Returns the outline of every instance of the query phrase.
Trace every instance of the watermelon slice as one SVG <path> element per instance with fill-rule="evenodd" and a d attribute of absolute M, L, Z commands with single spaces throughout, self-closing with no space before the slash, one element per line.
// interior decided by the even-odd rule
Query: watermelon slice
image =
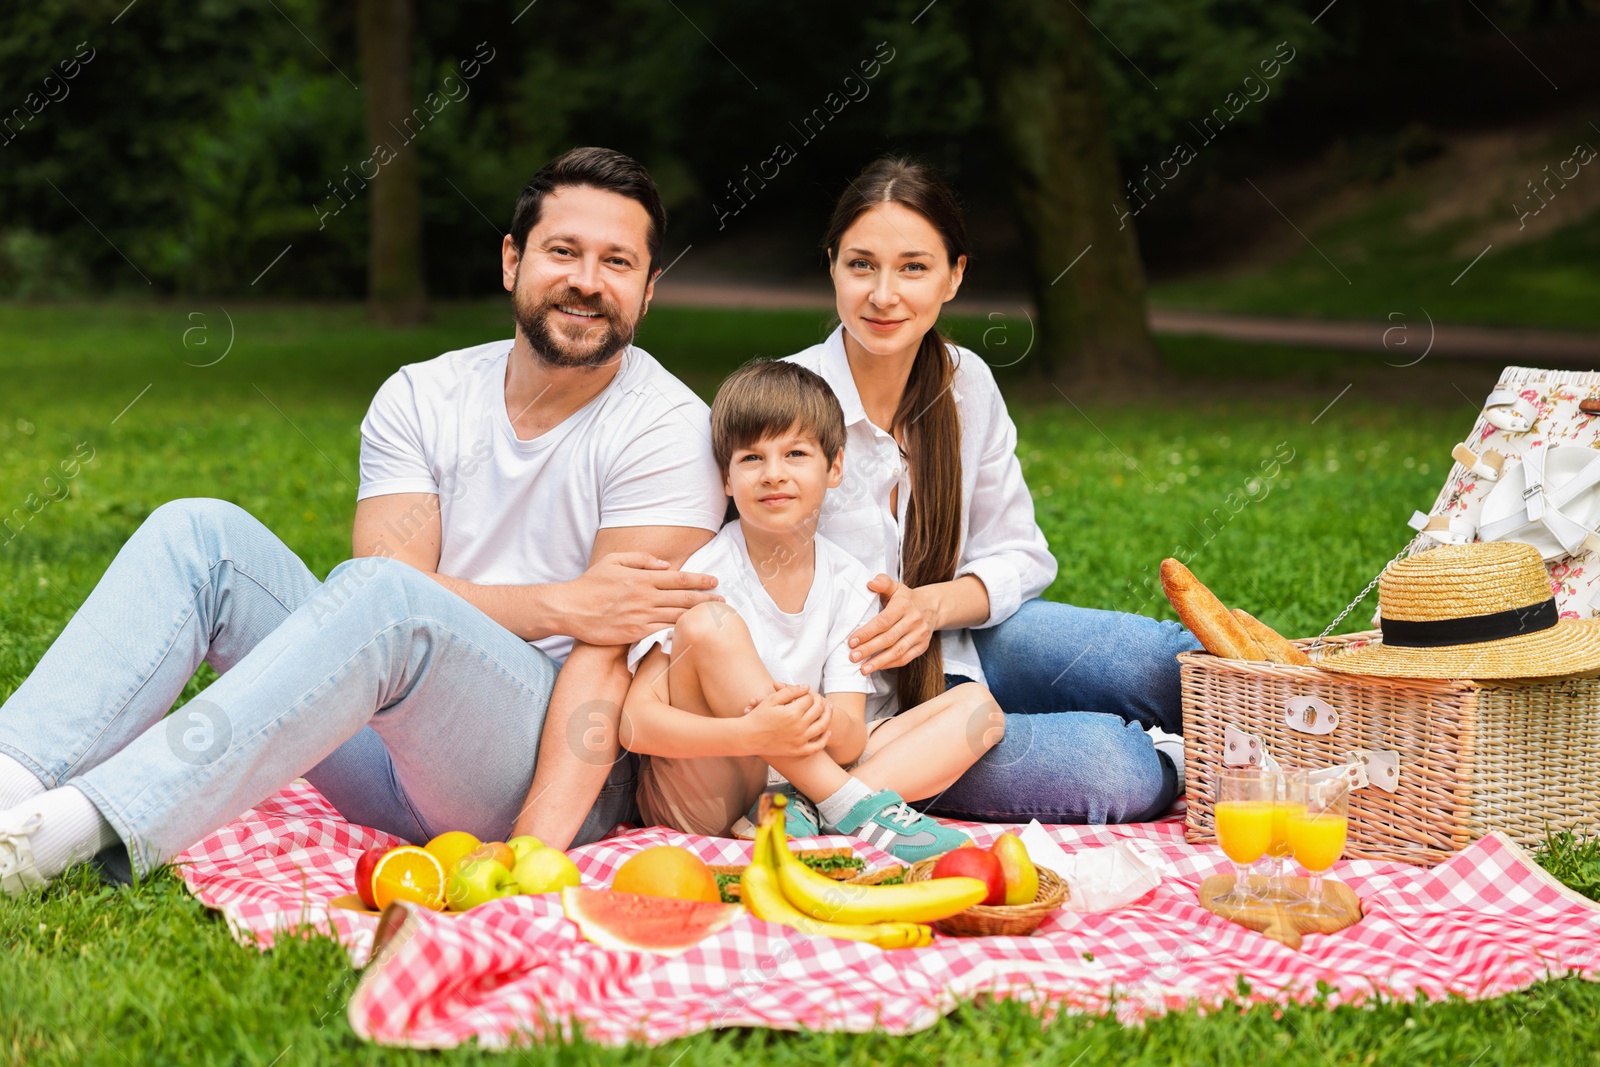
<path fill-rule="evenodd" d="M 566 916 L 576 923 L 585 938 L 606 948 L 676 956 L 729 925 L 744 909 L 741 905 L 678 900 L 584 887 L 567 887 L 561 893 Z"/>

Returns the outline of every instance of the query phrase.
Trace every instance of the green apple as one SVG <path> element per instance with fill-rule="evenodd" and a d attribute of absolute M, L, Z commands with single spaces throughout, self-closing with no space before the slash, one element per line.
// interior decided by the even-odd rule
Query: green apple
<path fill-rule="evenodd" d="M 520 862 L 528 853 L 545 847 L 544 843 L 539 839 L 530 835 L 522 835 L 508 839 L 506 843 L 511 849 L 514 855 L 514 862 L 508 866 L 514 866 L 516 862 Z"/>
<path fill-rule="evenodd" d="M 577 887 L 580 883 L 580 875 L 577 867 L 564 853 L 553 848 L 543 847 L 530 851 L 519 860 L 512 874 L 522 893 L 539 894 L 555 892 L 567 887 Z"/>
<path fill-rule="evenodd" d="M 453 911 L 465 911 L 494 899 L 519 893 L 518 883 L 511 870 L 495 859 L 467 856 L 459 862 L 447 880 L 446 887 L 447 906 Z"/>
<path fill-rule="evenodd" d="M 1005 904 L 1014 906 L 1034 902 L 1039 888 L 1038 875 L 1024 844 L 1015 834 L 1003 833 L 990 849 L 1000 862 L 1005 884 Z"/>

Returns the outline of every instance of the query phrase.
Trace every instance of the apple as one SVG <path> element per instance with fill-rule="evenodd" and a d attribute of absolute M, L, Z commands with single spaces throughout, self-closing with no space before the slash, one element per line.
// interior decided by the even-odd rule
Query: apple
<path fill-rule="evenodd" d="M 546 847 L 541 840 L 530 835 L 520 835 L 509 839 L 506 844 L 512 851 L 514 858 L 507 866 L 513 866 L 525 858 L 528 853 Z"/>
<path fill-rule="evenodd" d="M 539 894 L 555 892 L 567 887 L 577 887 L 580 883 L 580 875 L 577 867 L 565 854 L 555 848 L 542 847 L 528 851 L 517 863 L 513 873 L 521 892 L 528 894 Z"/>
<path fill-rule="evenodd" d="M 953 877 L 967 877 L 976 878 L 986 883 L 989 893 L 980 903 L 986 905 L 995 905 L 1004 903 L 1006 899 L 1006 884 L 1003 869 L 998 858 L 991 852 L 975 848 L 958 848 L 943 855 L 935 864 L 930 874 L 930 878 Z"/>
<path fill-rule="evenodd" d="M 1004 903 L 1009 905 L 1031 904 L 1037 896 L 1039 887 L 1039 876 L 1023 842 L 1015 835 L 1009 832 L 1001 835 L 989 850 L 998 860 L 1002 869 L 1006 890 Z"/>
<path fill-rule="evenodd" d="M 452 911 L 465 911 L 492 900 L 515 894 L 520 890 L 510 868 L 492 856 L 478 856 L 476 852 L 460 860 L 446 881 L 446 904 Z"/>
<path fill-rule="evenodd" d="M 365 906 L 371 910 L 377 910 L 374 894 L 373 875 L 379 860 L 390 850 L 390 846 L 375 846 L 364 851 L 358 859 L 354 876 L 356 891 Z"/>

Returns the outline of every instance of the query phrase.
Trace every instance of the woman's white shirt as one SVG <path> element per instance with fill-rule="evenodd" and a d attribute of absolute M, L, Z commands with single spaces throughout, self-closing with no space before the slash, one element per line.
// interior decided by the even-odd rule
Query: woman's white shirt
<path fill-rule="evenodd" d="M 1035 519 L 1033 502 L 1016 455 L 1017 432 L 989 368 L 973 351 L 951 345 L 956 367 L 951 392 L 956 404 L 961 431 L 962 508 L 956 577 L 972 574 L 982 580 L 989 596 L 990 614 L 977 628 L 996 625 L 1010 617 L 1024 601 L 1039 596 L 1054 579 L 1058 566 Z M 860 560 L 870 571 L 900 577 L 904 528 L 889 503 L 891 489 L 898 489 L 899 514 L 904 516 L 911 494 L 910 476 L 893 436 L 867 419 L 847 358 L 841 325 L 823 342 L 786 358 L 823 376 L 840 400 L 847 428 L 842 483 L 826 494 L 818 532 Z M 942 631 L 945 671 L 982 682 L 986 680 L 968 629 Z M 891 684 L 887 675 L 875 674 L 882 686 Z"/>

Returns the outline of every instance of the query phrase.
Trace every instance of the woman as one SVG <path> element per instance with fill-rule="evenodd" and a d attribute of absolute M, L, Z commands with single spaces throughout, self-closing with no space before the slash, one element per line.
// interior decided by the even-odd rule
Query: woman
<path fill-rule="evenodd" d="M 1115 822 L 1149 820 L 1165 813 L 1182 787 L 1181 715 L 1176 654 L 1200 645 L 1181 625 L 1124 613 L 1083 608 L 1037 599 L 1056 574 L 1015 454 L 1016 430 L 988 368 L 974 353 L 947 343 L 936 330 L 939 311 L 959 290 L 967 261 L 964 223 L 952 193 L 930 168 L 886 157 L 870 165 L 842 194 L 824 239 L 840 325 L 825 342 L 789 357 L 825 377 L 839 397 L 848 424 L 844 480 L 825 500 L 819 531 L 879 573 L 869 587 L 885 601 L 881 613 L 852 634 L 853 658 L 906 708 L 961 680 L 986 683 L 1006 714 L 1005 738 L 927 810 L 984 821 Z"/>

